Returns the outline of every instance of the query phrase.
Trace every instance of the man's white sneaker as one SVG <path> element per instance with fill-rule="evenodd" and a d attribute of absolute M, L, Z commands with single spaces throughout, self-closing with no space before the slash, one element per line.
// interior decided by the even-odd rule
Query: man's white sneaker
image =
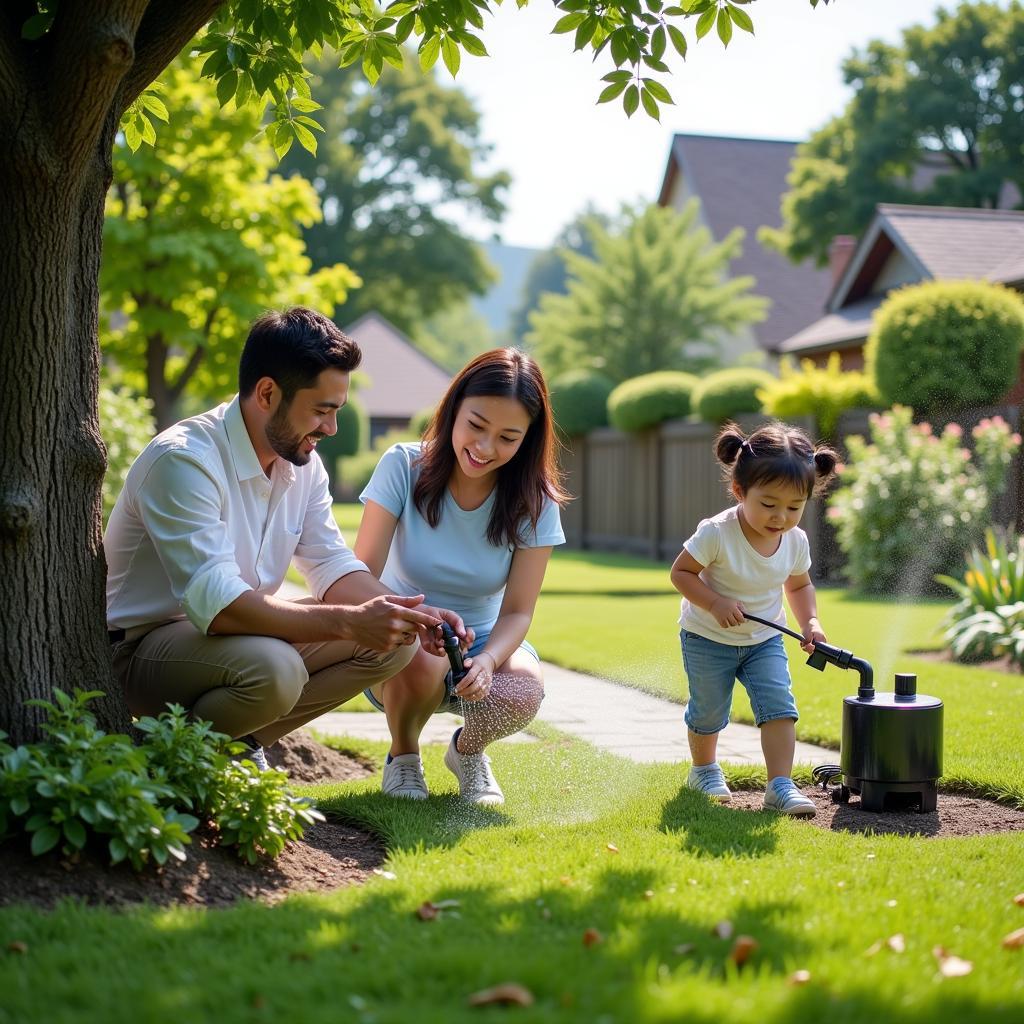
<path fill-rule="evenodd" d="M 711 764 L 691 767 L 686 782 L 686 787 L 704 793 L 719 802 L 725 803 L 731 800 L 732 793 L 728 787 L 722 769 L 716 761 Z"/>
<path fill-rule="evenodd" d="M 457 740 L 460 730 L 455 731 L 444 758 L 444 763 L 459 781 L 460 795 L 464 800 L 481 805 L 500 805 L 504 803 L 504 795 L 492 772 L 490 760 L 486 753 L 464 754 L 457 750 Z"/>
<path fill-rule="evenodd" d="M 764 800 L 764 808 L 778 811 L 786 815 L 797 817 L 813 817 L 816 813 L 815 803 L 802 794 L 791 778 L 783 777 L 777 777 L 770 781 L 766 789 Z"/>
<path fill-rule="evenodd" d="M 417 752 L 395 756 L 385 764 L 383 772 L 382 791 L 387 796 L 418 800 L 425 800 L 429 795 L 424 775 L 421 757 Z"/>

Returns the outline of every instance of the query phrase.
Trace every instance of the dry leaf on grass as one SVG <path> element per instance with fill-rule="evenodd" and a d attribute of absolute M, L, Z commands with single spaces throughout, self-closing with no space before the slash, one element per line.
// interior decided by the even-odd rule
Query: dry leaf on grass
<path fill-rule="evenodd" d="M 646 900 L 651 900 L 654 898 L 655 894 L 653 890 L 646 890 L 643 894 L 643 898 Z"/>
<path fill-rule="evenodd" d="M 865 951 L 864 955 L 868 957 L 874 956 L 883 948 L 887 948 L 896 953 L 903 953 L 905 950 L 905 941 L 904 937 L 901 933 L 897 933 L 887 938 L 878 940 L 874 943 Z"/>
<path fill-rule="evenodd" d="M 388 880 L 396 880 L 397 876 L 395 873 L 385 869 L 373 868 L 372 873 Z"/>
<path fill-rule="evenodd" d="M 1024 928 L 1020 928 L 1006 935 L 1002 941 L 1003 948 L 1008 949 L 1015 949 L 1024 947 Z"/>
<path fill-rule="evenodd" d="M 728 958 L 738 967 L 742 967 L 759 947 L 757 940 L 750 936 L 745 935 L 741 935 L 736 938 Z"/>
<path fill-rule="evenodd" d="M 616 854 L 619 853 L 619 848 L 613 843 L 610 842 L 606 844 L 606 848 L 608 852 Z"/>
<path fill-rule="evenodd" d="M 950 953 L 943 946 L 935 946 L 932 951 L 939 963 L 940 973 L 945 977 L 954 977 L 965 976 L 973 971 L 973 963 Z"/>
<path fill-rule="evenodd" d="M 588 948 L 599 944 L 603 942 L 604 938 L 598 929 L 590 927 L 584 932 L 582 937 L 583 945 Z"/>
<path fill-rule="evenodd" d="M 476 992 L 467 997 L 467 1004 L 475 1007 L 493 1005 L 520 1006 L 531 1006 L 534 1001 L 533 993 L 518 983 L 510 982 L 497 985 L 487 989 Z"/>
<path fill-rule="evenodd" d="M 7 948 L 8 952 L 23 954 L 27 953 L 28 947 L 24 941 L 18 940 L 14 940 L 8 943 Z"/>
<path fill-rule="evenodd" d="M 426 901 L 418 907 L 415 913 L 420 919 L 425 921 L 437 919 L 443 911 L 450 910 L 460 907 L 460 901 L 455 899 L 448 899 L 435 902 L 431 901 Z"/>
<path fill-rule="evenodd" d="M 801 986 L 806 984 L 811 980 L 811 976 L 810 972 L 804 969 L 800 969 L 795 971 L 787 977 L 787 984 L 791 986 Z"/>
<path fill-rule="evenodd" d="M 1020 893 L 1014 897 L 1013 901 L 1016 905 L 1020 906 L 1024 906 L 1024 893 Z"/>
<path fill-rule="evenodd" d="M 673 949 L 673 954 L 680 956 L 686 956 L 692 953 L 696 948 L 694 943 L 685 943 L 677 945 Z"/>
<path fill-rule="evenodd" d="M 734 928 L 730 920 L 721 920 L 712 928 L 712 934 L 721 939 L 726 940 L 732 937 Z"/>
<path fill-rule="evenodd" d="M 560 884 L 567 887 L 572 886 L 574 883 L 573 877 L 566 875 L 560 876 Z"/>

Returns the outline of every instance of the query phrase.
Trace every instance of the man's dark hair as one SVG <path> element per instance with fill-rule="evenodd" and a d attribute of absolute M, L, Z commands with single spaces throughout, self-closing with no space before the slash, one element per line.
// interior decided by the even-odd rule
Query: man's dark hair
<path fill-rule="evenodd" d="M 356 342 L 341 331 L 329 318 L 305 307 L 294 307 L 287 310 L 267 312 L 254 321 L 243 348 L 239 366 L 239 392 L 242 398 L 251 394 L 262 377 L 271 377 L 281 389 L 285 403 L 289 403 L 299 389 L 312 387 L 322 370 L 332 368 L 347 372 L 355 370 L 361 362 L 361 352 Z"/>

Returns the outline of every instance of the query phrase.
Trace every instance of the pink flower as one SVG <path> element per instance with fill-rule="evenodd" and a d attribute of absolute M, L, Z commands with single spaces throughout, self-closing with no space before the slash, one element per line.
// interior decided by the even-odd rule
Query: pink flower
<path fill-rule="evenodd" d="M 926 422 L 922 422 L 918 427 L 919 432 L 924 436 L 929 436 L 932 432 L 932 427 L 930 423 Z"/>
<path fill-rule="evenodd" d="M 964 462 L 970 461 L 971 455 L 970 451 L 964 448 L 960 448 L 960 453 L 962 458 Z"/>
<path fill-rule="evenodd" d="M 1022 436 L 1016 432 L 1011 435 L 1011 439 L 1014 444 L 1019 446 L 1022 441 Z"/>
<path fill-rule="evenodd" d="M 832 506 L 829 506 L 826 510 L 826 517 L 833 520 L 840 518 L 841 514 L 842 514 L 840 509 Z"/>
<path fill-rule="evenodd" d="M 944 436 L 955 438 L 959 438 L 963 436 L 963 429 L 959 424 L 953 423 L 948 423 L 942 432 Z"/>

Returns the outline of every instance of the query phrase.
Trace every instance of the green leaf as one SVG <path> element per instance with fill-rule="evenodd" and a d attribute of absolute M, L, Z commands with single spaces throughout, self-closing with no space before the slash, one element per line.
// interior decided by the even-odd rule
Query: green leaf
<path fill-rule="evenodd" d="M 636 84 L 631 84 L 627 90 L 623 102 L 623 107 L 626 113 L 630 118 L 637 109 L 639 104 L 639 90 Z"/>
<path fill-rule="evenodd" d="M 687 51 L 687 41 L 683 33 L 677 26 L 669 25 L 667 29 L 669 37 L 675 49 L 679 56 L 685 59 Z"/>
<path fill-rule="evenodd" d="M 47 32 L 51 25 L 55 15 L 54 11 L 40 12 L 29 17 L 22 25 L 21 37 L 26 40 L 35 40 L 40 38 Z"/>
<path fill-rule="evenodd" d="M 708 34 L 715 22 L 717 14 L 717 7 L 711 6 L 704 11 L 700 16 L 697 23 L 696 33 L 698 41 Z"/>
<path fill-rule="evenodd" d="M 142 140 L 150 145 L 154 145 L 156 141 L 156 132 L 150 120 L 144 114 L 140 114 L 138 119 L 141 129 Z"/>
<path fill-rule="evenodd" d="M 574 43 L 574 48 L 577 52 L 588 45 L 594 36 L 599 26 L 598 18 L 588 15 L 581 24 L 577 27 Z"/>
<path fill-rule="evenodd" d="M 144 93 L 141 99 L 143 107 L 165 123 L 169 122 L 169 114 L 165 105 L 161 99 L 151 93 Z"/>
<path fill-rule="evenodd" d="M 643 81 L 647 90 L 655 100 L 661 103 L 673 104 L 674 102 L 669 92 L 665 86 L 657 80 L 644 78 Z"/>
<path fill-rule="evenodd" d="M 292 129 L 301 146 L 310 153 L 315 155 L 317 150 L 317 140 L 310 130 L 306 126 L 301 124 L 296 121 L 291 121 Z"/>
<path fill-rule="evenodd" d="M 754 34 L 754 26 L 752 20 L 748 14 L 744 11 L 730 3 L 726 8 L 732 21 L 738 28 L 751 34 Z"/>
<path fill-rule="evenodd" d="M 566 15 L 559 19 L 552 30 L 552 34 L 563 34 L 575 30 L 586 19 L 587 14 L 583 12 L 578 12 Z"/>
<path fill-rule="evenodd" d="M 461 53 L 457 43 L 453 40 L 451 36 L 445 36 L 442 42 L 441 46 L 443 62 L 453 77 L 456 76 L 460 66 L 461 58 Z"/>
<path fill-rule="evenodd" d="M 733 29 L 733 23 L 726 8 L 723 8 L 717 12 L 717 31 L 723 45 L 727 47 L 732 37 Z"/>
<path fill-rule="evenodd" d="M 137 152 L 141 144 L 142 140 L 141 132 L 140 132 L 134 121 L 124 126 L 125 141 L 132 153 Z"/>
<path fill-rule="evenodd" d="M 227 103 L 234 95 L 237 87 L 238 75 L 237 71 L 231 71 L 219 79 L 217 83 L 217 98 L 220 106 L 224 107 Z"/>
<path fill-rule="evenodd" d="M 290 104 L 293 109 L 297 111 L 306 113 L 318 110 L 323 109 L 322 105 L 309 98 L 298 96 L 290 99 Z"/>
<path fill-rule="evenodd" d="M 660 113 L 658 104 L 647 88 L 641 89 L 641 99 L 643 107 L 650 117 L 660 122 Z"/>
<path fill-rule="evenodd" d="M 421 69 L 425 72 L 431 69 L 436 62 L 440 52 L 441 42 L 441 35 L 433 35 L 422 43 L 419 53 L 419 57 Z"/>
<path fill-rule="evenodd" d="M 659 25 L 653 32 L 651 36 L 651 55 L 656 59 L 661 60 L 665 52 L 667 43 L 665 26 Z"/>
<path fill-rule="evenodd" d="M 596 103 L 600 104 L 608 102 L 616 98 L 627 88 L 627 81 L 622 81 L 607 86 L 601 93 Z"/>
<path fill-rule="evenodd" d="M 464 49 L 473 56 L 486 57 L 488 53 L 484 44 L 478 37 L 468 32 L 460 32 L 458 38 Z"/>
<path fill-rule="evenodd" d="M 38 856 L 51 850 L 60 841 L 60 831 L 55 827 L 51 825 L 43 828 L 35 832 L 32 838 L 30 848 L 33 855 Z"/>
<path fill-rule="evenodd" d="M 66 838 L 76 850 L 84 847 L 86 840 L 86 830 L 80 821 L 76 817 L 63 822 L 63 831 Z"/>
<path fill-rule="evenodd" d="M 603 76 L 602 81 L 614 83 L 627 82 L 633 77 L 633 73 L 629 70 L 624 69 L 611 72 Z"/>

